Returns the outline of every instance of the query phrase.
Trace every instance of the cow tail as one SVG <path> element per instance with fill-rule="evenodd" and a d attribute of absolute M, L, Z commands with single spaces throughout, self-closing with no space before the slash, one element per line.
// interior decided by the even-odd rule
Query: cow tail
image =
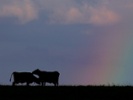
<path fill-rule="evenodd" d="M 11 80 L 13 73 L 12 73 L 10 79 L 10 83 L 11 81 Z"/>

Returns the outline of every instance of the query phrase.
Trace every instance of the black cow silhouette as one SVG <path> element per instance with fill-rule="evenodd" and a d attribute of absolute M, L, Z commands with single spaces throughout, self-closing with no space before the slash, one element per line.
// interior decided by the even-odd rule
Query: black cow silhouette
<path fill-rule="evenodd" d="M 10 82 L 13 74 L 14 80 L 12 83 L 13 87 L 14 86 L 17 84 L 22 83 L 20 84 L 25 83 L 26 83 L 27 86 L 29 86 L 29 84 L 33 83 L 33 82 L 37 84 L 40 84 L 40 82 L 39 78 L 35 77 L 31 72 L 13 72 L 11 75 L 10 80 Z"/>
<path fill-rule="evenodd" d="M 59 79 L 60 73 L 57 71 L 42 71 L 38 69 L 37 69 L 32 72 L 32 73 L 39 76 L 40 81 L 42 86 L 45 86 L 47 81 L 47 83 L 52 83 L 55 85 L 53 86 L 58 86 L 59 84 Z"/>

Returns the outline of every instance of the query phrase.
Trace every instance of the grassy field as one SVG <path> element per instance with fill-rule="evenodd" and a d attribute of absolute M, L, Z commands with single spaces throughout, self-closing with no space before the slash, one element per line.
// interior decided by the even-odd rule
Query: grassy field
<path fill-rule="evenodd" d="M 129 100 L 133 99 L 133 87 L 131 86 L 60 86 L 56 87 L 52 86 L 47 86 L 43 87 L 39 86 L 11 86 L 1 85 L 0 88 L 0 98 L 2 98 L 8 100 L 8 99 L 12 100 L 16 99 L 19 100 L 23 99 L 26 100 L 30 99 L 28 100 L 52 100 L 56 99 L 61 100 L 113 100 L 117 98 L 118 100 L 122 99 Z"/>

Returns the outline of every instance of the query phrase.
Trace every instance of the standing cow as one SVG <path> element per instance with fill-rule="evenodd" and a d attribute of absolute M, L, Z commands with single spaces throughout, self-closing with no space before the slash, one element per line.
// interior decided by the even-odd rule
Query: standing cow
<path fill-rule="evenodd" d="M 55 84 L 54 85 L 54 86 L 58 86 L 59 84 L 59 77 L 60 73 L 57 71 L 52 71 L 50 72 L 46 71 L 42 71 L 38 69 L 37 69 L 32 72 L 32 73 L 39 76 L 39 78 L 41 82 L 42 86 L 45 86 L 46 82 L 51 83 Z"/>
<path fill-rule="evenodd" d="M 15 84 L 23 83 L 26 83 L 27 86 L 30 86 L 28 85 L 34 82 L 38 84 L 40 84 L 40 80 L 36 77 L 30 72 L 13 72 L 11 75 L 10 80 L 10 82 L 13 74 L 14 80 L 12 83 L 13 87 Z"/>

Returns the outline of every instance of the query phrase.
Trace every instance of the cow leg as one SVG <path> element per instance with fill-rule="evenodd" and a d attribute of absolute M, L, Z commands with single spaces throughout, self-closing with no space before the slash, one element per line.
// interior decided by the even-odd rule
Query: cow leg
<path fill-rule="evenodd" d="M 59 83 L 57 81 L 57 86 L 59 86 Z"/>
<path fill-rule="evenodd" d="M 15 86 L 15 82 L 14 83 L 13 81 L 12 86 Z"/>
<path fill-rule="evenodd" d="M 46 84 L 46 82 L 42 82 L 43 85 L 41 86 L 45 86 Z"/>
<path fill-rule="evenodd" d="M 41 82 L 41 86 L 43 86 L 43 82 Z"/>
<path fill-rule="evenodd" d="M 52 83 L 54 84 L 55 87 L 56 85 L 56 83 Z"/>
<path fill-rule="evenodd" d="M 44 86 L 46 86 L 46 82 L 44 82 Z"/>
<path fill-rule="evenodd" d="M 29 86 L 29 83 L 27 81 L 27 86 Z"/>
<path fill-rule="evenodd" d="M 58 83 L 55 83 L 55 86 L 58 86 Z"/>
<path fill-rule="evenodd" d="M 53 83 L 55 85 L 53 86 L 58 86 L 58 82 L 56 83 L 57 82 Z"/>
<path fill-rule="evenodd" d="M 41 82 L 41 86 L 43 86 L 43 82 Z"/>

